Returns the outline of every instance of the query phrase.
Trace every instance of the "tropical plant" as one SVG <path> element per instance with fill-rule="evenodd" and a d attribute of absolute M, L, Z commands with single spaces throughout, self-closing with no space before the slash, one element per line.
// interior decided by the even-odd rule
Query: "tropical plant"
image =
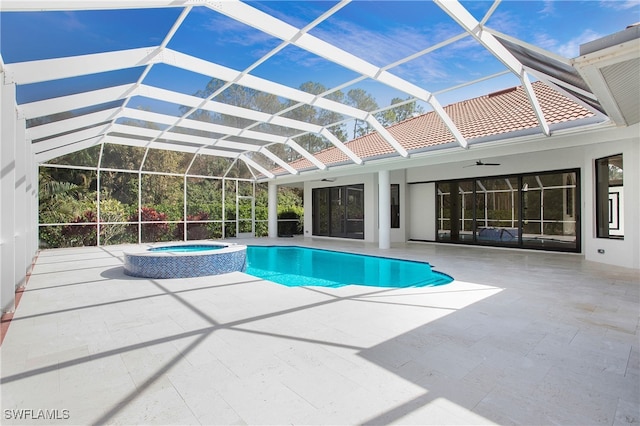
<path fill-rule="evenodd" d="M 125 234 L 127 230 L 127 225 L 124 223 L 127 219 L 126 211 L 122 203 L 117 200 L 112 198 L 101 199 L 100 204 L 100 222 L 107 222 L 110 224 L 101 225 L 100 230 L 100 242 L 102 245 L 117 244 L 123 242 L 126 238 Z"/>
<path fill-rule="evenodd" d="M 150 207 L 142 207 L 136 214 L 129 217 L 129 222 L 138 222 L 138 217 L 140 217 L 142 229 L 142 240 L 145 242 L 168 241 L 171 237 L 169 225 L 166 221 L 168 220 L 166 213 L 159 212 Z M 135 226 L 131 226 L 130 229 L 132 231 Z M 143 223 L 145 222 L 153 222 L 151 223 Z"/>

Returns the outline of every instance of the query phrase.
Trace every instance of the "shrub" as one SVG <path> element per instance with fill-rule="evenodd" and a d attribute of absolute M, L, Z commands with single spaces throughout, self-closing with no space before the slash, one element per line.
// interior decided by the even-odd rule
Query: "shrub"
<path fill-rule="evenodd" d="M 142 238 L 143 242 L 147 242 L 166 241 L 170 239 L 171 235 L 169 229 L 169 224 L 165 223 L 162 223 L 167 221 L 167 213 L 157 212 L 154 208 L 148 207 L 142 207 L 139 212 L 137 212 L 129 218 L 129 222 L 137 222 L 139 214 L 142 222 L 160 222 L 160 223 L 142 223 Z"/>
<path fill-rule="evenodd" d="M 97 245 L 97 226 L 95 225 L 63 225 L 61 233 L 63 238 L 61 247 L 93 246 Z M 97 218 L 95 214 L 92 210 L 86 210 L 81 216 L 77 216 L 71 223 L 97 223 Z"/>
<path fill-rule="evenodd" d="M 110 198 L 100 200 L 100 222 L 125 222 L 127 218 L 124 205 L 119 201 L 115 199 Z M 102 245 L 114 244 L 118 244 L 131 239 L 126 234 L 128 230 L 127 224 L 119 223 L 118 224 L 102 225 L 100 229 L 100 241 Z"/>
<path fill-rule="evenodd" d="M 187 240 L 200 240 L 209 238 L 209 231 L 206 223 L 191 224 L 187 223 Z M 201 211 L 193 215 L 187 215 L 187 222 L 194 221 L 204 221 L 209 220 L 209 213 Z M 173 234 L 175 239 L 180 240 L 184 240 L 184 222 L 179 222 Z"/>

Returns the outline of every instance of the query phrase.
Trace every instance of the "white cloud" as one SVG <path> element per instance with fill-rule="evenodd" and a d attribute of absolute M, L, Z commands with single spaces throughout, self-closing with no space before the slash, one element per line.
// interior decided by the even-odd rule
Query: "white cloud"
<path fill-rule="evenodd" d="M 507 11 L 502 10 L 498 10 L 494 12 L 487 23 L 487 26 L 502 33 L 517 37 L 521 30 L 525 29 L 525 26 L 521 25 L 520 22 L 519 17 Z"/>
<path fill-rule="evenodd" d="M 538 13 L 545 15 L 550 15 L 554 13 L 555 12 L 555 8 L 554 1 L 552 0 L 545 0 L 543 3 L 543 7 Z"/>
<path fill-rule="evenodd" d="M 600 6 L 611 8 L 617 10 L 625 10 L 640 6 L 640 3 L 636 0 L 604 0 L 600 2 Z"/>
<path fill-rule="evenodd" d="M 536 33 L 535 36 L 534 42 L 533 44 L 548 51 L 552 51 L 556 52 L 557 50 L 558 41 L 549 35 L 544 33 Z"/>
<path fill-rule="evenodd" d="M 567 42 L 559 45 L 554 51 L 559 54 L 565 57 L 569 58 L 573 58 L 579 56 L 579 49 L 580 45 L 594 40 L 603 37 L 603 35 L 594 31 L 590 29 L 585 29 L 579 36 L 575 37 Z"/>
<path fill-rule="evenodd" d="M 386 30 L 378 28 L 374 30 L 346 21 L 334 22 L 330 32 L 317 30 L 312 31 L 315 36 L 371 63 L 378 66 L 385 66 L 454 36 L 458 35 L 463 31 L 453 23 L 438 24 L 428 27 L 399 26 Z M 430 83 L 450 81 L 458 71 L 454 70 L 451 65 L 446 63 L 451 59 L 466 58 L 469 62 L 481 60 L 486 56 L 490 56 L 483 48 L 478 55 L 479 44 L 472 38 L 468 37 L 454 43 L 389 70 L 393 74 L 414 82 L 420 81 L 428 87 Z"/>
<path fill-rule="evenodd" d="M 74 31 L 85 30 L 87 27 L 79 18 L 76 12 L 71 11 L 69 12 L 64 12 L 62 16 L 64 18 L 56 17 L 55 26 L 63 28 L 68 31 Z"/>
<path fill-rule="evenodd" d="M 240 22 L 230 19 L 214 16 L 206 22 L 203 26 L 207 31 L 214 33 L 224 35 L 219 39 L 219 43 L 231 43 L 243 46 L 256 46 L 272 40 L 274 38 L 267 34 L 254 29 Z"/>

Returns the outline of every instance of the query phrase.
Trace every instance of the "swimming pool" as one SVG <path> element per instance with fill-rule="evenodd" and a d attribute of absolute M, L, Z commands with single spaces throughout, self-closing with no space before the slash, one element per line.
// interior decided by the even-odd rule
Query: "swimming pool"
<path fill-rule="evenodd" d="M 310 286 L 339 287 L 352 284 L 378 287 L 418 287 L 444 285 L 452 282 L 453 278 L 443 273 L 434 271 L 428 263 L 316 249 L 293 246 L 247 246 L 247 266 L 246 273 L 267 280 L 287 286 Z"/>

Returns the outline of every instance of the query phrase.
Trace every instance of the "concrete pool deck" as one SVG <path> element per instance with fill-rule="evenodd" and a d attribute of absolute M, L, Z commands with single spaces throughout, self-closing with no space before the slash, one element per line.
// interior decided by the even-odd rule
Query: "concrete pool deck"
<path fill-rule="evenodd" d="M 294 244 L 426 261 L 457 279 L 451 284 L 432 288 L 390 289 L 360 287 L 326 288 L 289 288 L 260 280 L 239 272 L 210 277 L 154 280 L 125 276 L 121 257 L 130 245 L 41 251 L 0 351 L 2 383 L 2 424 L 540 424 L 621 425 L 640 422 L 639 271 L 588 262 L 578 255 L 428 244 L 401 244 L 384 251 L 363 242 L 289 239 L 233 240 L 245 244 Z"/>

